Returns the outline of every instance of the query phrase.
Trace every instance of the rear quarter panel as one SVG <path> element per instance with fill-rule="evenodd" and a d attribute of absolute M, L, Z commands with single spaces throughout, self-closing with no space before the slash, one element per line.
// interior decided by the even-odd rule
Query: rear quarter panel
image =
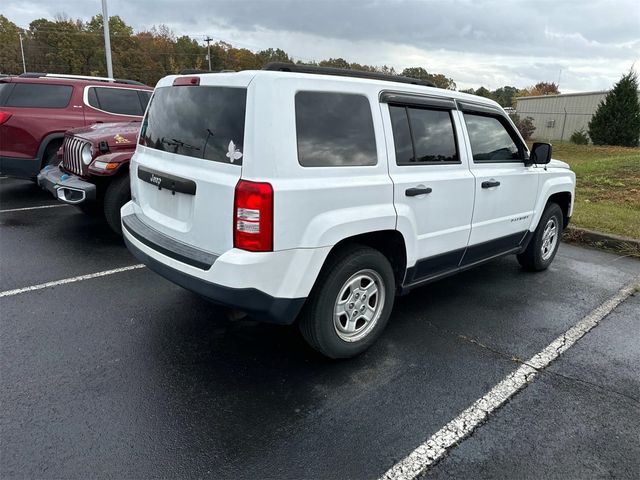
<path fill-rule="evenodd" d="M 13 107 L 1 107 L 5 111 L 11 112 L 12 116 L 5 124 L 0 127 L 0 142 L 2 155 L 17 158 L 35 158 L 39 154 L 42 141 L 52 134 L 58 134 L 61 138 L 67 130 L 85 125 L 81 107 L 77 108 L 79 96 L 80 88 L 75 87 L 69 104 L 64 108 L 35 108 Z"/>
<path fill-rule="evenodd" d="M 363 83 L 326 80 L 318 82 L 293 76 L 289 78 L 262 73 L 257 76 L 249 87 L 248 104 L 254 107 L 253 115 L 248 115 L 246 134 L 250 134 L 251 142 L 245 141 L 245 152 L 242 175 L 243 179 L 270 182 L 274 189 L 274 249 L 313 248 L 331 246 L 348 237 L 372 231 L 396 229 L 396 213 L 393 204 L 393 185 L 388 173 L 384 131 L 378 103 L 378 87 Z M 299 91 L 331 91 L 364 94 L 369 99 L 376 138 L 377 164 L 373 166 L 303 167 L 298 163 L 295 112 L 295 94 Z"/>

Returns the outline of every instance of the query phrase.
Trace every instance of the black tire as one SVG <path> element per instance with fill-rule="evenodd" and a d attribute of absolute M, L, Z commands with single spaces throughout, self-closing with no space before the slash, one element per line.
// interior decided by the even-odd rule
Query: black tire
<path fill-rule="evenodd" d="M 120 210 L 131 198 L 129 177 L 128 173 L 117 177 L 109 184 L 105 193 L 104 200 L 104 214 L 108 224 L 115 233 L 122 235 Z"/>
<path fill-rule="evenodd" d="M 521 253 L 517 255 L 518 262 L 525 270 L 532 271 L 541 271 L 547 269 L 552 262 L 557 252 L 560 242 L 563 226 L 563 213 L 561 208 L 555 203 L 549 203 L 546 207 L 542 215 L 537 228 L 526 249 Z M 554 236 L 556 236 L 551 247 L 547 243 L 545 246 L 545 230 L 548 226 L 550 222 L 554 222 L 556 227 Z"/>
<path fill-rule="evenodd" d="M 395 291 L 395 282 L 393 270 L 387 258 L 377 250 L 362 245 L 353 245 L 343 249 L 331 257 L 324 266 L 299 318 L 299 328 L 306 341 L 315 349 L 324 355 L 333 359 L 353 357 L 361 353 L 371 346 L 384 330 L 393 306 Z M 361 322 L 365 322 L 360 331 L 361 338 L 357 338 L 356 333 L 349 342 L 339 335 L 349 335 L 343 332 L 339 334 L 334 318 L 334 308 L 341 292 L 346 286 L 346 282 L 356 276 L 364 275 L 365 286 L 369 286 L 372 282 L 366 282 L 366 276 L 376 279 L 375 285 L 380 293 L 372 294 L 370 298 L 365 300 L 375 313 L 371 315 L 376 321 L 367 322 L 357 311 L 352 320 L 356 326 Z M 358 310 L 364 306 L 363 298 L 359 297 L 356 303 L 344 303 L 345 307 Z M 357 297 L 359 287 L 345 298 Z M 346 323 L 350 317 L 345 313 L 342 318 Z"/>

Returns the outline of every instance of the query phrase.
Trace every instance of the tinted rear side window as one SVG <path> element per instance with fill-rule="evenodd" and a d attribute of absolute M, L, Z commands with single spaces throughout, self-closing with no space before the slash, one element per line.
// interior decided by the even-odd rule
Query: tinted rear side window
<path fill-rule="evenodd" d="M 139 90 L 138 93 L 142 107 L 143 112 L 145 111 L 149 102 L 151 98 L 151 92 L 149 91 L 145 91 Z"/>
<path fill-rule="evenodd" d="M 88 103 L 94 107 L 115 114 L 142 116 L 144 112 L 137 90 L 99 87 L 91 87 L 88 93 Z"/>
<path fill-rule="evenodd" d="M 298 92 L 295 97 L 297 142 L 299 163 L 306 167 L 357 166 L 376 165 L 377 155 L 372 115 L 369 100 L 364 95 L 324 92 Z"/>
<path fill-rule="evenodd" d="M 435 110 L 398 106 L 389 106 L 390 110 L 396 155 L 396 164 L 405 165 L 449 163 L 459 163 L 453 124 L 450 112 L 446 110 Z"/>
<path fill-rule="evenodd" d="M 415 159 L 407 112 L 405 107 L 399 106 L 389 106 L 395 147 L 396 161 L 397 165 L 415 164 Z"/>
<path fill-rule="evenodd" d="M 177 86 L 159 88 L 155 91 L 141 129 L 141 141 L 147 146 L 155 149 L 183 155 L 226 163 L 242 164 L 246 102 L 246 88 Z"/>
<path fill-rule="evenodd" d="M 14 84 L 4 83 L 0 82 L 0 105 L 4 105 L 4 97 L 7 95 L 10 88 Z"/>
<path fill-rule="evenodd" d="M 18 107 L 55 108 L 63 108 L 68 105 L 73 91 L 73 87 L 65 85 L 37 84 L 24 83 L 16 83 L 15 86 L 6 102 L 5 106 Z"/>

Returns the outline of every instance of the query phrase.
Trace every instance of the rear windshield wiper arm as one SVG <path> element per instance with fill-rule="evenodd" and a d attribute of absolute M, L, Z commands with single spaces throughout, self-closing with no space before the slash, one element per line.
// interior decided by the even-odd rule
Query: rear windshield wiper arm
<path fill-rule="evenodd" d="M 162 143 L 171 146 L 178 146 L 195 150 L 200 150 L 200 148 L 184 142 L 177 139 L 174 139 L 168 140 L 163 137 L 161 140 Z"/>
<path fill-rule="evenodd" d="M 187 148 L 199 151 L 201 149 L 200 148 L 193 145 L 189 144 L 177 139 L 171 139 L 172 142 L 176 145 Z"/>

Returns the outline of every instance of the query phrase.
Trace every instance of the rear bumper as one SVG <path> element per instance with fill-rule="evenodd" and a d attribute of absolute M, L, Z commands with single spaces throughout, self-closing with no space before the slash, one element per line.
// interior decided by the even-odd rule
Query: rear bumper
<path fill-rule="evenodd" d="M 40 170 L 40 159 L 36 158 L 32 159 L 28 158 L 17 158 L 0 156 L 0 175 L 28 179 L 32 179 L 36 177 Z"/>
<path fill-rule="evenodd" d="M 258 320 L 271 323 L 290 324 L 296 319 L 331 248 L 284 250 L 286 251 L 256 253 L 232 249 L 219 256 L 185 245 L 149 226 L 136 216 L 133 202 L 128 202 L 121 211 L 124 239 L 127 246 L 136 258 L 163 277 L 218 304 L 235 308 L 246 312 Z"/>
<path fill-rule="evenodd" d="M 96 198 L 96 185 L 85 181 L 79 177 L 71 174 L 64 173 L 58 168 L 51 166 L 46 166 L 37 176 L 37 182 L 44 190 L 48 191 L 57 199 L 65 203 L 75 205 L 88 201 L 94 201 Z"/>
<path fill-rule="evenodd" d="M 173 268 L 150 256 L 134 244 L 125 227 L 122 231 L 126 246 L 138 260 L 157 273 L 180 286 L 201 295 L 214 303 L 242 310 L 256 319 L 265 322 L 281 324 L 292 324 L 304 304 L 305 298 L 290 299 L 284 298 L 276 298 L 254 288 L 233 288 L 209 282 L 192 276 Z"/>

